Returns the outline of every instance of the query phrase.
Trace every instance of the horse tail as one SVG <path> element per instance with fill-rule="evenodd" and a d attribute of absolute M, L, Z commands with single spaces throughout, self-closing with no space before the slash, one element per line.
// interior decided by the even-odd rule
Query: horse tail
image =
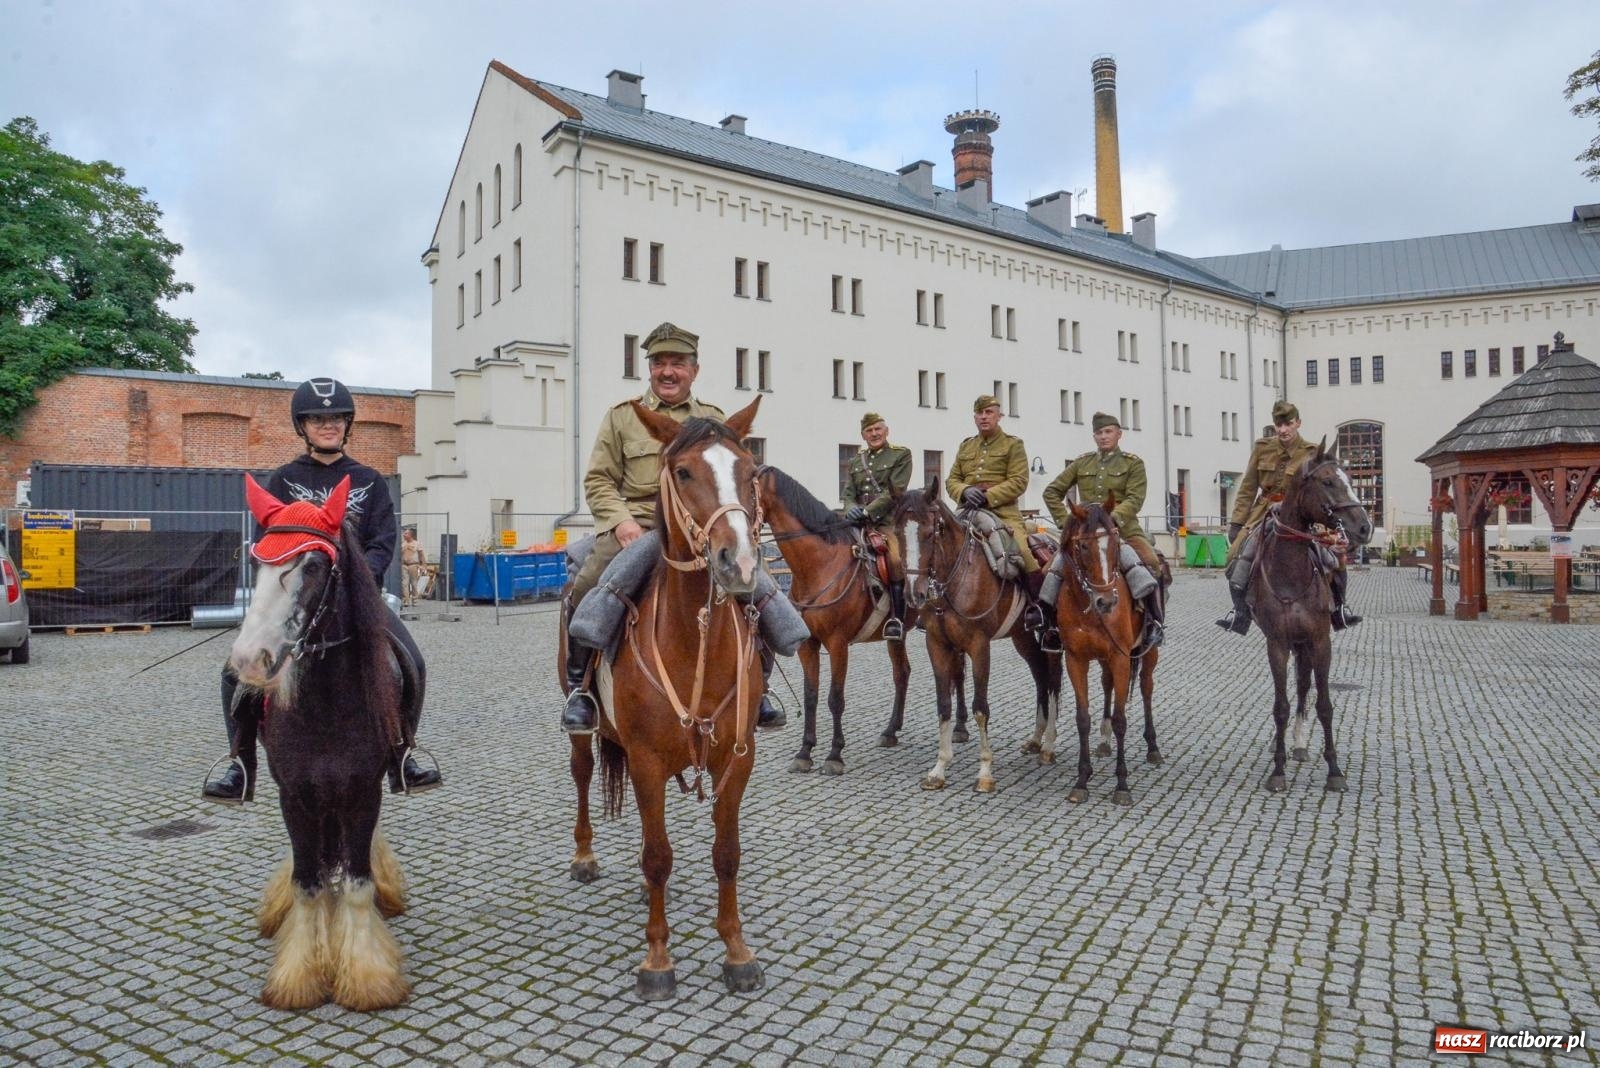
<path fill-rule="evenodd" d="M 608 819 L 617 818 L 622 812 L 627 781 L 627 753 L 621 744 L 600 735 L 601 790 L 604 801 L 603 815 Z"/>

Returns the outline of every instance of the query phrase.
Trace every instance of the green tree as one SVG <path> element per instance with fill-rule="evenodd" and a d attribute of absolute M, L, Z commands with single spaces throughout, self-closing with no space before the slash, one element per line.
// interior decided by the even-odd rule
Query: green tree
<path fill-rule="evenodd" d="M 1564 93 L 1565 99 L 1569 100 L 1586 91 L 1589 95 L 1571 106 L 1571 112 L 1577 116 L 1600 118 L 1600 51 L 1596 51 L 1589 63 L 1570 74 Z M 1574 158 L 1578 161 L 1590 164 L 1584 171 L 1584 175 L 1593 181 L 1600 181 L 1600 135 L 1596 135 L 1586 150 Z"/>
<path fill-rule="evenodd" d="M 194 288 L 175 279 L 172 260 L 183 250 L 161 232 L 159 207 L 144 197 L 145 190 L 126 184 L 124 170 L 104 161 L 87 163 L 54 151 L 32 118 L 19 117 L 0 130 L 0 435 L 15 435 L 23 412 L 36 401 L 36 392 L 81 366 L 192 372 L 194 323 L 169 314 L 163 304 Z"/>

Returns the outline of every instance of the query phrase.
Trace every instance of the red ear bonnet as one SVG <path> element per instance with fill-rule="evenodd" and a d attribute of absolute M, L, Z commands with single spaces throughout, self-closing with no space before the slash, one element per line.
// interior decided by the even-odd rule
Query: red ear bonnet
<path fill-rule="evenodd" d="M 279 564 L 295 556 L 311 551 L 323 551 L 336 560 L 339 530 L 346 511 L 350 482 L 348 475 L 329 492 L 326 501 L 320 505 L 308 501 L 280 502 L 246 473 L 246 499 L 251 512 L 264 529 L 262 537 L 252 546 L 252 555 L 263 564 Z"/>

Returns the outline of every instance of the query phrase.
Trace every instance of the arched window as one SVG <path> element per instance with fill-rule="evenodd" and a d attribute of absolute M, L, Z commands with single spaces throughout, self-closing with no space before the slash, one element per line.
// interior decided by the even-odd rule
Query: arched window
<path fill-rule="evenodd" d="M 496 226 L 501 222 L 502 214 L 502 167 L 497 163 L 494 170 L 493 189 L 493 222 Z"/>
<path fill-rule="evenodd" d="M 475 208 L 474 241 L 481 240 L 483 229 L 483 186 L 480 182 L 476 187 L 475 198 Z"/>
<path fill-rule="evenodd" d="M 522 201 L 523 175 L 523 151 L 520 143 L 515 146 L 513 160 L 513 181 L 512 208 L 519 206 Z"/>
<path fill-rule="evenodd" d="M 459 203 L 458 216 L 458 256 L 464 254 L 466 241 L 466 205 L 464 199 Z"/>
<path fill-rule="evenodd" d="M 1384 510 L 1383 445 L 1383 428 L 1381 423 L 1359 421 L 1340 425 L 1337 435 L 1337 450 L 1341 465 L 1351 480 L 1357 498 L 1367 511 L 1374 525 L 1382 525 L 1386 522 Z"/>

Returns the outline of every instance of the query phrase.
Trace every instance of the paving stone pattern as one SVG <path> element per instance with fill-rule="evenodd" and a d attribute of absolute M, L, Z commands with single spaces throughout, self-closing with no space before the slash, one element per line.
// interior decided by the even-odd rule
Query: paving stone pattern
<path fill-rule="evenodd" d="M 1088 804 L 1068 805 L 1076 745 L 1069 719 L 1059 764 L 1043 768 L 1017 748 L 1030 729 L 1030 683 L 1009 648 L 996 655 L 997 793 L 975 795 L 976 741 L 961 746 L 945 792 L 918 787 L 937 745 L 922 636 L 914 634 L 912 710 L 901 747 L 876 748 L 891 682 L 881 649 L 858 650 L 848 685 L 846 776 L 790 775 L 800 723 L 758 740 L 759 765 L 744 806 L 741 892 L 746 935 L 767 972 L 764 993 L 735 997 L 722 989 L 708 809 L 682 797 L 668 803 L 676 862 L 669 909 L 680 995 L 670 1004 L 640 1004 L 632 985 L 644 948 L 635 815 L 596 826 L 602 880 L 586 887 L 568 880 L 574 805 L 554 680 L 555 615 L 547 611 L 495 624 L 488 608 L 414 626 L 432 673 L 424 736 L 446 767 L 445 790 L 384 805 L 384 824 L 411 881 L 410 913 L 393 922 L 416 990 L 404 1007 L 366 1017 L 331 1007 L 290 1015 L 258 1003 L 271 946 L 254 938 L 253 905 L 286 843 L 272 787 L 246 812 L 202 804 L 199 778 L 224 747 L 215 684 L 227 638 L 133 678 L 133 671 L 204 636 L 184 629 L 115 636 L 36 635 L 33 665 L 0 669 L 0 1060 L 31 1063 L 626 1064 L 1380 1064 L 1429 1062 L 1434 1023 L 1588 1032 L 1588 1050 L 1550 1056 L 1547 1063 L 1594 1063 L 1600 1046 L 1600 885 L 1596 876 L 1599 632 L 1591 627 L 1431 619 L 1410 571 L 1356 574 L 1353 598 L 1369 621 L 1336 640 L 1336 737 L 1350 790 L 1325 795 L 1319 731 L 1284 795 L 1268 795 L 1270 684 L 1261 637 L 1232 638 L 1210 624 L 1227 600 L 1215 576 L 1180 576 L 1158 680 L 1158 727 L 1167 764 L 1150 768 L 1135 747 L 1132 808 L 1112 806 L 1109 759 L 1098 759 Z"/>

